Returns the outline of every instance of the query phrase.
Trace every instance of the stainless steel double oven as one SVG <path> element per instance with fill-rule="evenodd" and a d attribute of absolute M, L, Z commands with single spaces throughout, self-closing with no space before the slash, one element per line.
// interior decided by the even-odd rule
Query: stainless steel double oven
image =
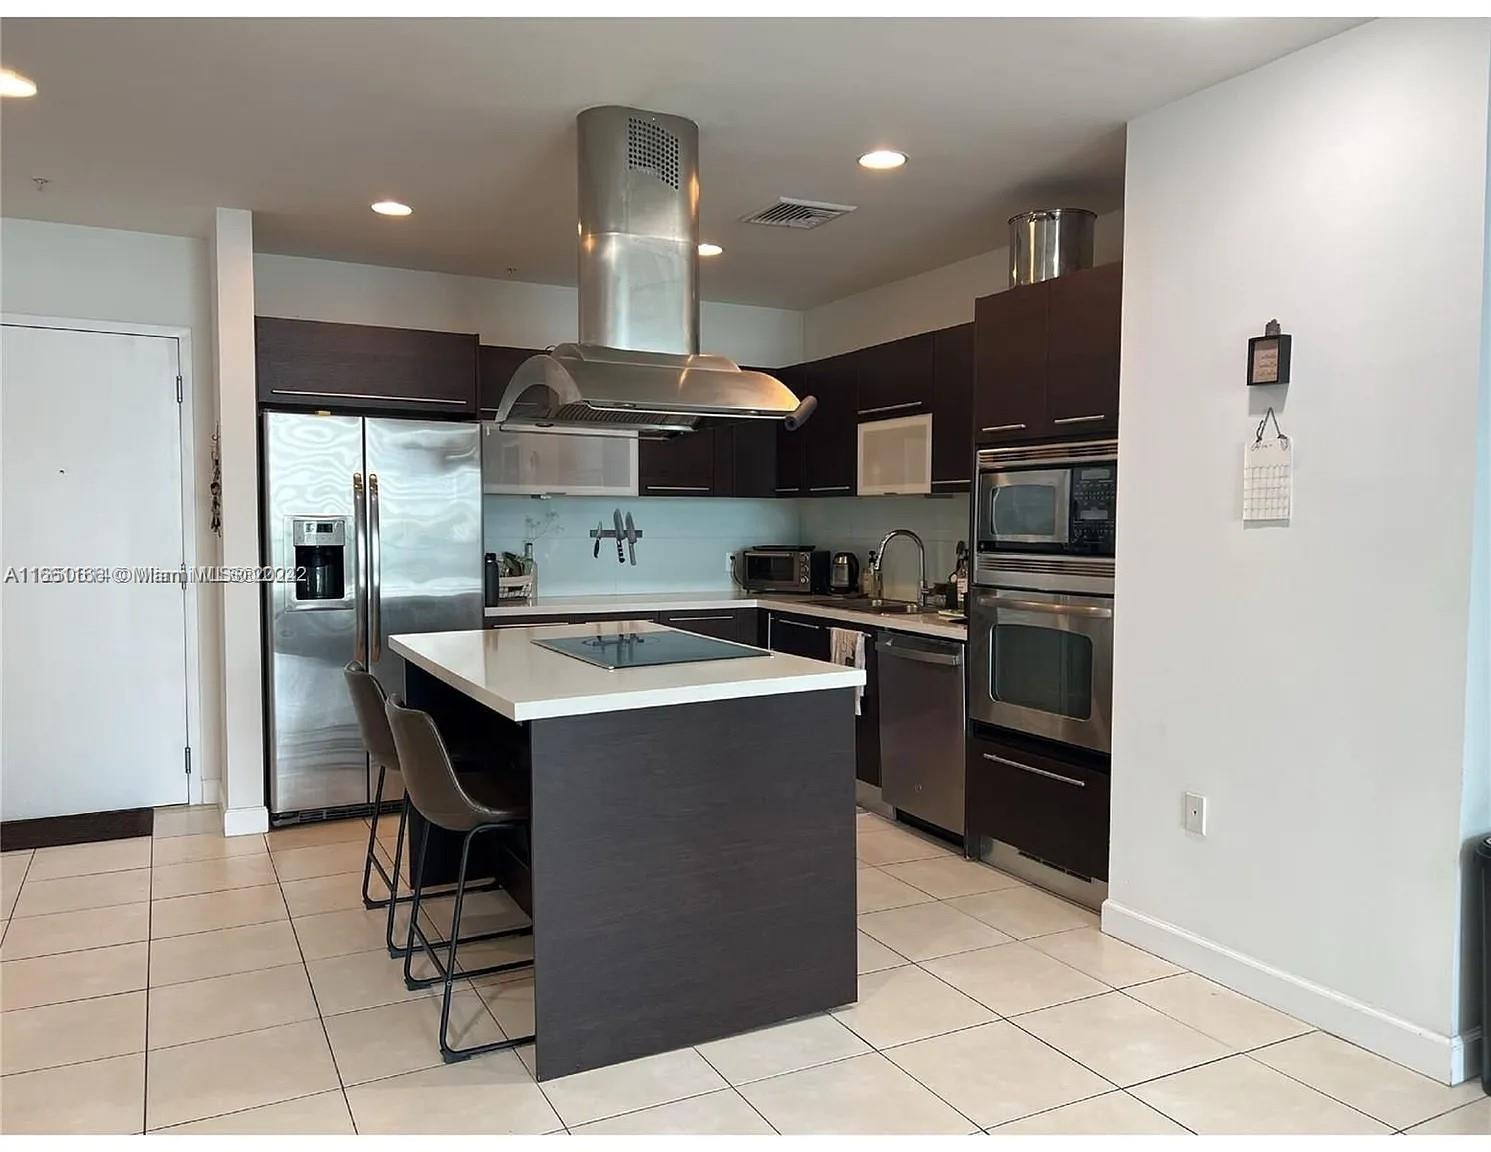
<path fill-rule="evenodd" d="M 1114 551 L 1117 474 L 1117 441 L 1107 440 L 1073 444 L 983 449 L 978 454 L 973 585 L 969 609 L 969 715 L 973 721 L 1103 753 L 1111 749 Z"/>

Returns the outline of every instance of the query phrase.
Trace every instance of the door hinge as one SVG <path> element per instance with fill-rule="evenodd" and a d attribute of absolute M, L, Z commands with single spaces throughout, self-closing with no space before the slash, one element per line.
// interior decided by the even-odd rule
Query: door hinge
<path fill-rule="evenodd" d="M 179 374 L 175 377 L 176 399 L 179 404 L 183 402 L 183 377 Z"/>
<path fill-rule="evenodd" d="M 189 745 L 184 748 L 185 760 L 185 769 L 186 775 L 191 776 L 191 750 Z"/>

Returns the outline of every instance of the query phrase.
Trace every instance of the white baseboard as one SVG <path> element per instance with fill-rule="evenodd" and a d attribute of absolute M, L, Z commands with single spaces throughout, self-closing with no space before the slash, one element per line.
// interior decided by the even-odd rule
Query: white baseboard
<path fill-rule="evenodd" d="M 200 798 L 198 802 L 204 805 L 219 805 L 220 781 L 215 780 L 201 780 L 200 785 Z"/>
<path fill-rule="evenodd" d="M 267 807 L 262 806 L 223 809 L 223 834 L 227 837 L 267 832 L 268 828 L 268 814 Z"/>
<path fill-rule="evenodd" d="M 1130 909 L 1110 898 L 1102 904 L 1102 931 L 1190 969 L 1221 984 L 1441 1082 L 1453 1085 L 1467 1078 L 1479 1049 L 1479 1028 L 1454 1037 L 1428 1030 L 1326 987 L 1301 978 L 1168 923 Z"/>

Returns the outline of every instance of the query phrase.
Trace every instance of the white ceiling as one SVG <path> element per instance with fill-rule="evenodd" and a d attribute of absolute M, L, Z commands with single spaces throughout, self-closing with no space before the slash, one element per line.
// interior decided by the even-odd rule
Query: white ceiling
<path fill-rule="evenodd" d="M 204 236 L 213 205 L 252 208 L 259 250 L 551 283 L 574 282 L 574 113 L 592 104 L 623 103 L 692 117 L 701 126 L 703 236 L 725 245 L 725 256 L 703 263 L 706 298 L 803 308 L 999 246 L 1011 212 L 1062 203 L 1105 211 L 1121 205 L 1125 121 L 1346 28 L 1351 20 L 360 20 L 3 20 L 3 62 L 39 82 L 37 98 L 4 102 L 0 192 L 5 215 Z M 737 220 L 781 195 L 856 204 L 858 212 L 811 232 L 746 226 Z M 898 147 L 912 158 L 900 172 L 871 174 L 856 167 L 856 155 L 874 146 Z M 401 220 L 374 216 L 367 204 L 385 196 L 411 202 L 416 214 Z"/>

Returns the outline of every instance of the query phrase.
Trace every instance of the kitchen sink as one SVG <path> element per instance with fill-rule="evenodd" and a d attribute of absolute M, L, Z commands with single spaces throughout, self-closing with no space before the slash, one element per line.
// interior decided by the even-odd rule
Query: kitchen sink
<path fill-rule="evenodd" d="M 817 605 L 842 608 L 846 610 L 876 614 L 892 615 L 905 614 L 920 614 L 926 610 L 916 603 L 885 599 L 862 597 L 828 597 L 815 599 L 808 602 Z"/>

